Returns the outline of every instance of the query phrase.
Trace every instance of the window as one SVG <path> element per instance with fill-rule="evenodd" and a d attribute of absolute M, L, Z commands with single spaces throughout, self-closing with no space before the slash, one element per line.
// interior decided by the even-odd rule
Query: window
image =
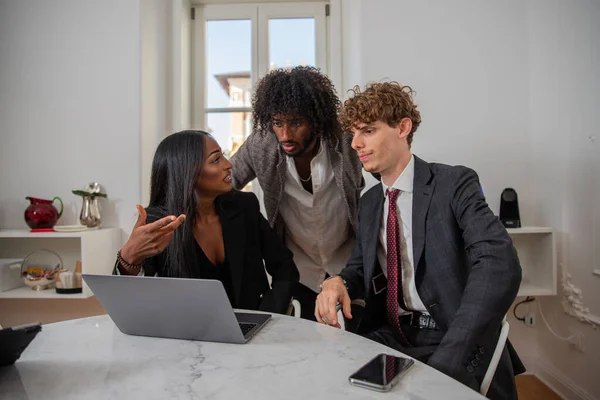
<path fill-rule="evenodd" d="M 194 10 L 194 97 L 192 115 L 194 128 L 205 130 L 211 133 L 228 157 L 232 156 L 252 131 L 251 116 L 251 97 L 255 83 L 271 69 L 307 65 L 317 66 L 327 74 L 327 59 L 326 54 L 327 42 L 325 13 L 326 9 L 325 3 L 249 4 L 196 6 Z M 245 190 L 253 190 L 260 195 L 259 186 L 250 184 Z"/>

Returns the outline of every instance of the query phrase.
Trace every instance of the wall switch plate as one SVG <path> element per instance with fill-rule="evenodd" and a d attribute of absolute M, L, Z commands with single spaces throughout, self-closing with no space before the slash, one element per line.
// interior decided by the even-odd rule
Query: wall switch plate
<path fill-rule="evenodd" d="M 530 327 L 534 327 L 536 322 L 536 314 L 534 311 L 530 311 L 525 317 L 524 324 Z"/>

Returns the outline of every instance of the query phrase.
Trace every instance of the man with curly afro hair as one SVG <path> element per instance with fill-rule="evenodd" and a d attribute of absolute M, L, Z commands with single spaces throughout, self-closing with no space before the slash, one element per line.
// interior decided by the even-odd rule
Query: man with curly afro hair
<path fill-rule="evenodd" d="M 466 167 L 426 162 L 411 153 L 413 137 L 421 122 L 421 115 L 413 101 L 413 90 L 394 81 L 368 84 L 365 89 L 354 87 L 354 96 L 346 100 L 340 114 L 341 125 L 353 134 L 352 144 L 365 170 L 381 177 L 381 183 L 371 188 L 361 197 L 359 218 L 361 223 L 352 257 L 340 274 L 324 283 L 316 305 L 316 317 L 319 322 L 337 326 L 336 302 L 341 303 L 346 317 L 351 318 L 351 299 L 361 298 L 366 304 L 361 321 L 357 323 L 358 333 L 422 361 L 479 392 L 498 341 L 502 321 L 518 293 L 522 275 L 519 259 L 508 232 L 486 204 L 476 172 Z M 491 385 L 483 389 L 491 399 L 517 399 L 514 374 L 525 371 L 510 342 L 506 342 Z"/>
<path fill-rule="evenodd" d="M 300 301 L 302 318 L 315 320 L 314 312 L 315 300 L 321 284 L 328 277 L 339 273 L 350 256 L 358 226 L 357 218 L 359 197 L 364 184 L 361 165 L 351 145 L 351 136 L 344 133 L 337 118 L 340 103 L 331 80 L 316 68 L 302 66 L 294 68 L 273 70 L 258 82 L 252 98 L 254 132 L 231 158 L 234 189 L 241 189 L 256 177 L 262 190 L 267 220 L 294 254 L 294 261 L 300 273 L 300 282 L 293 291 L 293 297 Z"/>

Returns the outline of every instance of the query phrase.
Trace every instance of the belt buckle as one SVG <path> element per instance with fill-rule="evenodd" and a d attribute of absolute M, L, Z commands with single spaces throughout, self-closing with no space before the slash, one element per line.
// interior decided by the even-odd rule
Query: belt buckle
<path fill-rule="evenodd" d="M 420 329 L 424 329 L 427 325 L 425 320 L 425 316 L 421 313 L 416 313 L 417 317 L 417 327 Z"/>
<path fill-rule="evenodd" d="M 438 328 L 435 322 L 431 316 L 429 315 L 422 315 L 422 324 L 423 328 L 435 330 L 438 329 Z"/>
<path fill-rule="evenodd" d="M 432 328 L 431 324 L 431 320 L 428 316 L 421 314 L 419 320 L 420 318 L 420 324 L 423 329 L 428 328 L 426 329 L 430 329 Z"/>
<path fill-rule="evenodd" d="M 428 315 L 416 311 L 412 311 L 410 315 L 410 326 L 415 327 L 419 329 L 436 329 L 435 321 Z"/>
<path fill-rule="evenodd" d="M 416 327 L 420 329 L 431 329 L 432 327 L 432 320 L 426 315 L 422 313 L 415 311 L 413 311 L 411 315 L 411 325 Z"/>

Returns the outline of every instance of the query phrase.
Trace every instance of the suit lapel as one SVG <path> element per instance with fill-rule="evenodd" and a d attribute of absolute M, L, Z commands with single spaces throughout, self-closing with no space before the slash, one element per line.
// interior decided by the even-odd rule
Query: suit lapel
<path fill-rule="evenodd" d="M 370 219 L 367 223 L 365 231 L 362 233 L 363 241 L 364 265 L 365 271 L 364 276 L 366 288 L 370 290 L 370 282 L 374 274 L 379 238 L 379 233 L 382 221 L 384 199 L 382 186 L 379 184 L 376 191 L 375 196 L 370 204 L 368 204 L 369 210 L 365 215 L 369 216 Z"/>
<path fill-rule="evenodd" d="M 431 179 L 432 175 L 428 163 L 415 156 L 415 166 L 413 192 L 413 206 L 412 223 L 413 245 L 413 250 L 414 268 L 416 273 L 424 248 L 426 227 L 426 219 L 434 187 L 434 183 Z"/>
<path fill-rule="evenodd" d="M 237 209 L 229 208 L 226 204 L 220 216 L 222 227 L 226 258 L 229 265 L 236 304 L 239 304 L 241 292 L 244 266 L 245 242 L 245 224 L 243 216 Z"/>

